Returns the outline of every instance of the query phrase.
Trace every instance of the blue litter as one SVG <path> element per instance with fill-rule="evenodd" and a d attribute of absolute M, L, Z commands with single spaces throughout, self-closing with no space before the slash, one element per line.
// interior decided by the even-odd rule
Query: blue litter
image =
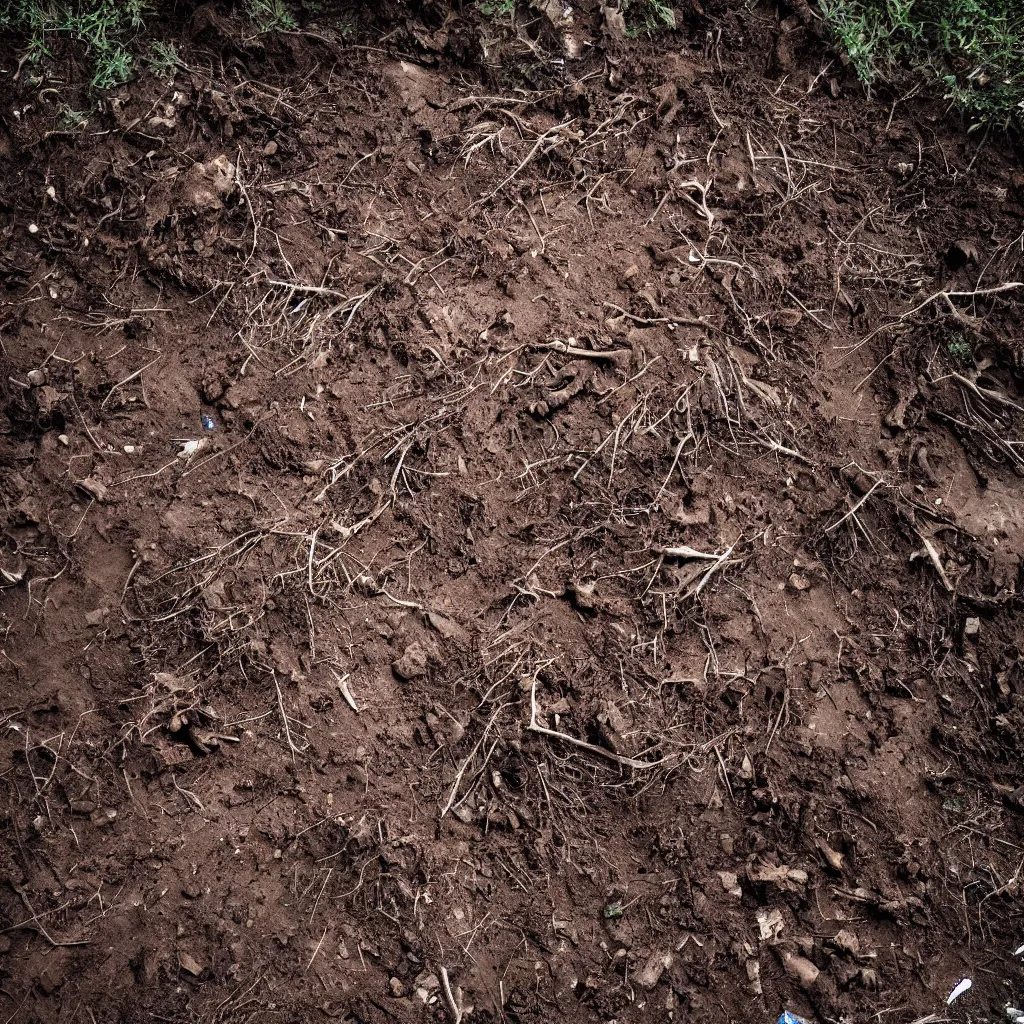
<path fill-rule="evenodd" d="M 210 431 L 214 430 L 216 425 L 214 419 L 207 415 L 201 415 L 201 421 L 202 425 L 205 430 Z"/>
<path fill-rule="evenodd" d="M 778 1020 L 778 1024 L 808 1024 L 804 1019 L 792 1014 L 788 1011 L 784 1011 Z"/>

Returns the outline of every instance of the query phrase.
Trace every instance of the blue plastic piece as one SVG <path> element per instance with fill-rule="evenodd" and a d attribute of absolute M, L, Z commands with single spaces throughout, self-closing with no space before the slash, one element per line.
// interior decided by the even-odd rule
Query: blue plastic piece
<path fill-rule="evenodd" d="M 201 418 L 202 425 L 205 430 L 210 431 L 214 430 L 216 425 L 214 419 L 207 415 L 202 415 Z"/>
<path fill-rule="evenodd" d="M 807 1024 L 807 1022 L 788 1011 L 784 1011 L 778 1020 L 778 1024 Z"/>

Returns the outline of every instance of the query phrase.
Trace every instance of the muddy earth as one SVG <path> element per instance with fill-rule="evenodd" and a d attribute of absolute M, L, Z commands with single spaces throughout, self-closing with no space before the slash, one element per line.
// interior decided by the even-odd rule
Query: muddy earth
<path fill-rule="evenodd" d="M 4 522 L 0 555 L 0 1020 L 53 1022 L 774 1021 L 785 1008 L 811 1021 L 1001 1020 L 1021 999 L 1024 693 L 1021 553 L 1024 549 L 1024 369 L 1020 323 L 1024 176 L 1009 140 L 964 130 L 939 102 L 864 91 L 824 39 L 809 7 L 689 2 L 673 30 L 648 35 L 592 2 L 485 16 L 476 7 L 380 7 L 262 37 L 230 10 L 206 5 L 158 28 L 179 43 L 178 71 L 97 98 L 82 54 L 58 49 L 60 76 L 36 80 L 9 39 L 0 57 L 8 87 L 0 136 L 0 452 Z M 947 1008 L 947 995 L 965 977 L 974 987 Z"/>

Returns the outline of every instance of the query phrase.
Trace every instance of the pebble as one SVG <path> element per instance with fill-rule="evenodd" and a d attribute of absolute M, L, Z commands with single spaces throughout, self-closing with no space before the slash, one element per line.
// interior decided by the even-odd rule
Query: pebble
<path fill-rule="evenodd" d="M 657 951 L 648 958 L 636 976 L 636 980 L 641 987 L 648 990 L 653 989 L 660 979 L 665 970 L 672 966 L 673 958 L 670 953 L 663 951 Z"/>
<path fill-rule="evenodd" d="M 268 157 L 274 156 L 278 151 L 279 147 L 277 141 L 271 140 L 263 147 L 263 154 Z"/>
<path fill-rule="evenodd" d="M 422 645 L 417 641 L 413 641 L 406 649 L 402 656 L 393 663 L 392 668 L 394 673 L 400 680 L 407 681 L 425 675 L 428 662 L 428 656 Z"/>
<path fill-rule="evenodd" d="M 972 637 L 977 636 L 980 632 L 980 618 L 976 617 L 969 617 L 965 620 L 964 631 L 964 635 Z"/>
<path fill-rule="evenodd" d="M 83 479 L 78 482 L 78 486 L 89 495 L 97 501 L 102 503 L 106 499 L 107 493 L 107 486 L 95 477 L 89 477 Z"/>
<path fill-rule="evenodd" d="M 392 997 L 399 998 L 403 996 L 404 992 L 404 987 L 400 979 L 393 977 L 389 981 L 389 992 Z"/>
<path fill-rule="evenodd" d="M 785 970 L 793 980 L 797 981 L 803 988 L 809 988 L 813 986 L 820 973 L 819 969 L 810 961 L 804 957 L 795 955 L 787 955 L 784 961 Z"/>
<path fill-rule="evenodd" d="M 36 387 L 43 386 L 46 382 L 46 373 L 41 369 L 34 369 L 28 372 L 27 377 L 28 382 L 31 386 Z"/>
<path fill-rule="evenodd" d="M 793 572 L 788 579 L 788 584 L 791 589 L 798 592 L 806 591 L 810 588 L 811 584 L 807 577 Z"/>
<path fill-rule="evenodd" d="M 28 224 L 28 229 L 29 233 L 34 235 L 38 233 L 39 229 L 35 223 Z"/>
<path fill-rule="evenodd" d="M 202 974 L 203 970 L 202 966 L 190 954 L 182 952 L 178 954 L 178 958 L 179 964 L 183 970 L 194 977 L 198 977 Z"/>

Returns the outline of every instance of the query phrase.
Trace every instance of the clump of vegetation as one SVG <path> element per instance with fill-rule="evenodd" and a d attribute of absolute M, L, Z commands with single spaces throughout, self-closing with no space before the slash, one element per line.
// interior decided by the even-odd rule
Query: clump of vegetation
<path fill-rule="evenodd" d="M 93 65 L 92 86 L 102 89 L 111 88 L 128 81 L 133 69 L 133 55 L 128 45 L 143 26 L 147 5 L 146 0 L 50 0 L 0 0 L 0 29 L 24 34 L 28 42 L 27 61 L 38 64 L 52 55 L 50 46 L 53 39 L 61 35 L 69 37 L 85 45 Z"/>
<path fill-rule="evenodd" d="M 946 98 L 969 117 L 971 130 L 984 125 L 1024 128 L 1024 4 L 1017 0 L 820 0 L 822 13 L 864 83 L 884 81 L 904 87 L 916 76 L 940 82 Z"/>
<path fill-rule="evenodd" d="M 627 34 L 634 39 L 642 34 L 651 35 L 662 30 L 676 28 L 676 19 L 674 10 L 666 0 L 624 0 L 622 7 L 627 26 Z"/>
<path fill-rule="evenodd" d="M 298 27 L 294 12 L 286 0 L 246 0 L 245 7 L 246 11 L 256 28 L 260 32 L 268 32 L 280 30 L 293 31 Z"/>
<path fill-rule="evenodd" d="M 91 68 L 90 84 L 96 89 L 108 89 L 127 83 L 139 62 L 158 77 L 170 78 L 181 64 L 173 43 L 152 40 L 146 31 L 147 18 L 151 27 L 164 4 L 159 0 L 0 0 L 0 30 L 24 39 L 26 64 L 39 67 L 54 58 L 53 48 L 59 39 L 68 39 L 82 46 Z M 242 0 L 240 8 L 258 33 L 295 30 L 298 26 L 298 11 L 311 15 L 323 13 L 330 5 L 323 0 Z"/>

